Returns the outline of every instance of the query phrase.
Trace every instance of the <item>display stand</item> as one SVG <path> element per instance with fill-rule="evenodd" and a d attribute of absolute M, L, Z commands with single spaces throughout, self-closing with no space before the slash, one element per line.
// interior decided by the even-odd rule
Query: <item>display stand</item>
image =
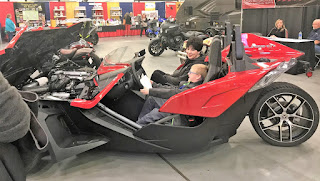
<path fill-rule="evenodd" d="M 54 16 L 55 21 L 56 19 L 56 25 L 65 25 L 66 13 L 64 6 L 59 6 L 61 7 L 55 6 L 53 10 Z"/>
<path fill-rule="evenodd" d="M 120 19 L 122 16 L 122 9 L 119 7 L 111 7 L 110 12 L 110 17 L 111 19 L 115 19 L 120 20 Z"/>
<path fill-rule="evenodd" d="M 75 18 L 86 18 L 86 7 L 84 6 L 78 6 L 80 7 L 76 7 L 74 11 Z"/>
<path fill-rule="evenodd" d="M 19 8 L 15 9 L 16 22 L 17 22 L 18 27 L 22 27 L 25 26 L 26 22 L 28 22 L 28 26 L 35 27 L 36 27 L 43 24 L 40 23 L 45 23 L 45 15 L 39 12 L 40 11 L 42 11 L 42 7 L 40 5 L 39 8 Z"/>
<path fill-rule="evenodd" d="M 92 18 L 95 19 L 103 19 L 104 17 L 104 16 L 103 12 L 104 14 L 103 7 L 99 6 L 94 6 L 92 10 L 93 14 L 92 12 Z"/>

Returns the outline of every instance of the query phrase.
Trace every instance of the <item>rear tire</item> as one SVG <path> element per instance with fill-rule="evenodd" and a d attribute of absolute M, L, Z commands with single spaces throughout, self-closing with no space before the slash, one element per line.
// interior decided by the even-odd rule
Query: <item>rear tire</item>
<path fill-rule="evenodd" d="M 93 62 L 91 63 L 89 67 L 93 68 L 98 69 L 101 63 L 101 59 L 94 53 L 91 53 L 90 56 L 91 57 Z"/>
<path fill-rule="evenodd" d="M 99 41 L 99 38 L 97 33 L 93 34 L 95 35 L 90 35 L 92 36 L 88 39 L 90 40 L 86 40 L 92 43 L 93 45 L 97 45 Z"/>
<path fill-rule="evenodd" d="M 210 37 L 212 37 L 216 35 L 216 32 L 214 30 L 210 29 L 206 29 L 205 32 L 205 34 L 209 36 Z"/>
<path fill-rule="evenodd" d="M 161 46 L 161 40 L 158 38 L 151 40 L 149 44 L 148 49 L 149 53 L 154 56 L 160 56 L 164 51 L 164 50 Z"/>
<path fill-rule="evenodd" d="M 257 101 L 251 110 L 249 116 L 250 116 L 250 120 L 257 134 L 265 141 L 272 145 L 287 147 L 299 145 L 309 139 L 313 135 L 317 128 L 319 123 L 319 112 L 317 104 L 311 96 L 299 87 L 288 83 L 280 82 L 275 82 L 264 89 Z"/>

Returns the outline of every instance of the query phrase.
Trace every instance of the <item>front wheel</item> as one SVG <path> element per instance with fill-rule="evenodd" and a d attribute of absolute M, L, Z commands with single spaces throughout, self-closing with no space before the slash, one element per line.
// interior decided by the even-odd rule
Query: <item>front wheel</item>
<path fill-rule="evenodd" d="M 272 145 L 286 147 L 299 145 L 309 139 L 313 135 L 317 128 L 319 123 L 319 112 L 317 104 L 311 96 L 300 88 L 292 84 L 281 82 L 275 82 L 264 89 L 257 101 L 250 112 L 249 116 L 253 126 L 258 135 L 265 141 Z"/>
<path fill-rule="evenodd" d="M 97 45 L 99 41 L 99 38 L 97 33 L 96 32 L 93 36 L 92 34 L 88 40 L 90 42 L 94 45 Z"/>
<path fill-rule="evenodd" d="M 158 38 L 151 40 L 149 44 L 148 49 L 149 53 L 154 56 L 160 56 L 164 51 L 164 50 L 161 46 L 161 40 Z"/>

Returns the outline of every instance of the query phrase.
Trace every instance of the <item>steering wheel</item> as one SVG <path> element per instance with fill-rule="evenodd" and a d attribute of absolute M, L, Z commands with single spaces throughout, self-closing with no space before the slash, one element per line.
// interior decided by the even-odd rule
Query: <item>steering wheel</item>
<path fill-rule="evenodd" d="M 140 81 L 140 80 L 142 76 L 142 75 L 146 75 L 146 73 L 142 66 L 142 62 L 144 58 L 145 57 L 139 57 L 139 59 L 135 61 L 131 64 L 133 76 L 134 77 L 134 81 L 136 82 L 139 87 L 139 88 L 143 88 L 143 86 Z"/>

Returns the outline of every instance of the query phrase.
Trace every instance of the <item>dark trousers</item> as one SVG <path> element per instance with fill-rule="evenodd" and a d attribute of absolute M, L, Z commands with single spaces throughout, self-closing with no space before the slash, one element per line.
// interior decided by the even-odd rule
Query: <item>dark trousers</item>
<path fill-rule="evenodd" d="M 320 54 L 320 45 L 315 45 L 315 53 Z"/>
<path fill-rule="evenodd" d="M 14 33 L 15 32 L 7 32 L 8 36 L 8 42 L 10 42 L 12 40 Z"/>
<path fill-rule="evenodd" d="M 16 147 L 13 145 L 9 143 L 0 143 L 0 180 L 3 181 L 24 181 L 26 180 L 26 176 L 24 166 L 19 153 Z"/>
<path fill-rule="evenodd" d="M 166 79 L 164 75 L 165 75 L 167 74 L 160 70 L 156 70 L 152 73 L 151 78 L 151 80 L 155 82 L 155 83 L 159 83 L 165 85 L 163 84 L 169 83 L 167 79 Z"/>
<path fill-rule="evenodd" d="M 142 36 L 142 35 L 143 29 L 146 35 L 146 33 L 147 27 L 141 27 L 140 36 Z"/>
<path fill-rule="evenodd" d="M 137 123 L 140 125 L 146 125 L 154 122 L 170 115 L 171 114 L 167 113 L 159 112 L 160 107 L 168 100 L 166 99 L 165 99 L 149 96 L 144 104 L 139 116 L 138 119 Z"/>

